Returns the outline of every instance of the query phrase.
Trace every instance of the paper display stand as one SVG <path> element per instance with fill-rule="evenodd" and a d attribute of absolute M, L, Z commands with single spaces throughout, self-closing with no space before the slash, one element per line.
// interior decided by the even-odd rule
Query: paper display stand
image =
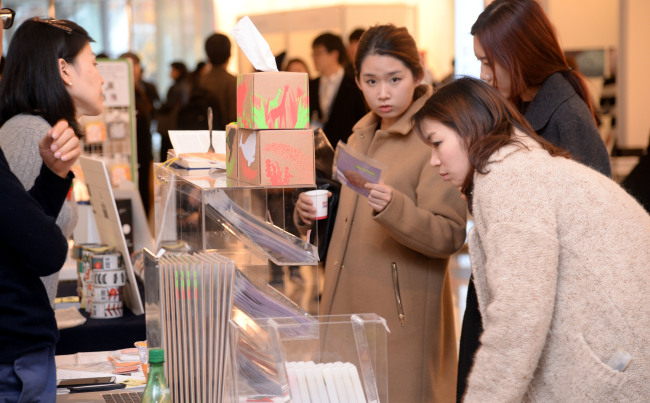
<path fill-rule="evenodd" d="M 113 246 L 122 254 L 127 276 L 127 282 L 125 288 L 125 305 L 136 315 L 144 314 L 144 310 L 138 289 L 134 271 L 124 235 L 122 231 L 122 227 L 105 163 L 99 160 L 81 155 L 79 159 L 88 189 L 93 214 L 102 243 Z"/>

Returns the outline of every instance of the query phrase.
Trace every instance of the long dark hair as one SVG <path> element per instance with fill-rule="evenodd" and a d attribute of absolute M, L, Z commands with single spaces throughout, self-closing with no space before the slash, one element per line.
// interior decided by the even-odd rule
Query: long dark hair
<path fill-rule="evenodd" d="M 422 123 L 426 119 L 435 120 L 454 130 L 460 137 L 468 152 L 470 169 L 460 191 L 468 195 L 472 189 L 474 173 L 488 174 L 486 167 L 489 157 L 499 149 L 510 144 L 518 144 L 525 147 L 514 135 L 516 128 L 535 139 L 550 155 L 568 157 L 568 152 L 553 145 L 536 134 L 527 121 L 502 95 L 487 83 L 470 77 L 463 77 L 443 86 L 430 97 L 419 111 L 415 113 L 412 119 L 416 132 L 424 139 Z"/>
<path fill-rule="evenodd" d="M 0 85 L 0 126 L 13 117 L 19 114 L 28 114 L 42 116 L 51 126 L 61 119 L 66 119 L 77 135 L 81 135 L 81 130 L 76 119 L 76 112 L 73 100 L 66 89 L 65 84 L 61 78 L 58 60 L 62 59 L 71 64 L 86 44 L 94 41 L 83 28 L 71 21 L 34 18 L 27 20 L 15 31 L 8 50 L 5 70 Z"/>
<path fill-rule="evenodd" d="M 419 79 L 423 77 L 424 71 L 415 41 L 408 31 L 405 27 L 397 27 L 391 24 L 373 26 L 363 33 L 359 41 L 354 63 L 357 79 L 359 78 L 360 68 L 365 58 L 370 55 L 391 56 L 399 60 L 407 66 L 415 79 Z"/>
<path fill-rule="evenodd" d="M 552 25 L 538 2 L 534 0 L 496 0 L 486 7 L 471 28 L 471 34 L 477 38 L 484 50 L 490 68 L 494 71 L 496 62 L 509 73 L 511 86 L 510 100 L 523 112 L 523 103 L 521 96 L 527 88 L 540 87 L 552 73 L 561 72 L 589 108 L 595 120 L 595 110 L 590 98 L 588 89 L 582 77 L 577 71 L 570 68 L 555 33 Z"/>

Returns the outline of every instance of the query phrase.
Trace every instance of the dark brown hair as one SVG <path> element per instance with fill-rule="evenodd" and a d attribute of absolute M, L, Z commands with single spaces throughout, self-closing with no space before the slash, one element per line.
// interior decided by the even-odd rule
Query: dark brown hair
<path fill-rule="evenodd" d="M 511 89 L 510 99 L 522 113 L 523 105 L 521 96 L 527 88 L 540 87 L 551 74 L 561 72 L 588 106 L 595 120 L 595 111 L 589 95 L 589 91 L 581 75 L 570 67 L 560 46 L 552 25 L 536 0 L 496 0 L 486 7 L 471 28 L 471 34 L 477 38 L 485 52 L 488 64 L 494 72 L 496 63 L 502 66 L 510 75 Z M 495 78 L 495 86 L 498 85 Z"/>
<path fill-rule="evenodd" d="M 82 136 L 82 129 L 76 119 L 76 111 L 72 97 L 68 92 L 60 75 L 58 60 L 63 59 L 68 63 L 74 63 L 75 59 L 88 43 L 93 41 L 87 31 L 72 21 L 34 18 L 24 21 L 16 31 L 9 46 L 6 65 L 3 78 L 0 82 L 0 126 L 18 114 L 28 114 L 42 116 L 52 127 L 59 119 L 65 119 L 78 136 Z"/>
<path fill-rule="evenodd" d="M 460 190 L 467 195 L 472 187 L 474 172 L 485 174 L 489 172 L 486 168 L 489 157 L 499 149 L 510 144 L 518 144 L 525 147 L 514 135 L 516 128 L 534 138 L 552 156 L 569 157 L 569 153 L 553 145 L 536 134 L 522 115 L 497 91 L 487 83 L 470 77 L 463 77 L 443 86 L 430 97 L 423 106 L 412 118 L 415 131 L 424 139 L 423 122 L 426 118 L 438 121 L 456 132 L 468 151 L 470 169 Z"/>
<path fill-rule="evenodd" d="M 338 51 L 338 63 L 341 65 L 345 65 L 349 62 L 347 56 L 343 42 L 340 36 L 329 32 L 325 32 L 314 39 L 312 44 L 312 48 L 319 46 L 323 46 L 329 54 L 333 51 Z"/>
<path fill-rule="evenodd" d="M 214 33 L 205 40 L 204 48 L 207 56 L 211 64 L 215 66 L 219 66 L 228 62 L 231 56 L 231 44 L 230 40 L 226 35 L 219 33 Z"/>
<path fill-rule="evenodd" d="M 359 78 L 360 71 L 360 67 L 366 57 L 372 55 L 391 56 L 401 61 L 411 72 L 416 80 L 423 77 L 424 73 L 416 43 L 405 27 L 395 27 L 393 24 L 373 26 L 363 33 L 359 41 L 354 64 L 356 77 Z"/>

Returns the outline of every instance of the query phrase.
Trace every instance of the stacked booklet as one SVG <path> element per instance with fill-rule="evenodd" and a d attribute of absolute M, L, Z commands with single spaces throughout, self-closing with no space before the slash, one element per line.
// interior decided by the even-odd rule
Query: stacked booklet
<path fill-rule="evenodd" d="M 228 353 L 228 325 L 232 308 L 232 294 L 235 271 L 234 263 L 218 254 L 208 253 L 190 254 L 166 254 L 159 258 L 160 312 L 162 345 L 166 352 L 167 379 L 171 387 L 174 401 L 212 401 L 216 402 L 225 401 L 225 380 L 227 375 Z"/>

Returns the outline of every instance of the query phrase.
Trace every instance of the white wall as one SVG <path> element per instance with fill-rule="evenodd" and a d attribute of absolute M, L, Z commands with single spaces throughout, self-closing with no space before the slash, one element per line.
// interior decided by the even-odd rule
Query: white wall
<path fill-rule="evenodd" d="M 215 8 L 215 29 L 222 32 L 229 32 L 240 17 L 247 15 L 255 15 L 311 8 L 346 5 L 376 5 L 403 4 L 417 7 L 417 34 L 415 38 L 420 49 L 427 52 L 427 64 L 437 78 L 441 78 L 451 71 L 451 62 L 454 57 L 453 18 L 454 14 L 453 0 L 408 0 L 404 1 L 388 0 L 310 0 L 306 2 L 302 0 L 276 0 L 272 2 L 265 0 L 212 0 Z M 234 53 L 229 68 L 232 72 L 238 72 L 238 49 L 234 49 Z M 349 32 L 343 32 L 342 35 L 346 43 Z M 353 23 L 350 23 L 351 29 L 357 26 Z M 300 55 L 308 59 L 310 54 Z"/>
<path fill-rule="evenodd" d="M 566 50 L 618 47 L 618 32 L 619 20 L 618 0 L 546 0 L 546 11 L 549 18 L 555 27 L 562 47 Z"/>
<path fill-rule="evenodd" d="M 562 47 L 566 50 L 589 49 L 617 49 L 618 57 L 616 62 L 618 70 L 617 79 L 617 108 L 618 146 L 626 148 L 647 148 L 650 129 L 650 115 L 649 110 L 650 98 L 650 55 L 646 42 L 650 36 L 650 26 L 647 21 L 650 16 L 650 0 L 539 0 L 555 28 Z M 598 96 L 598 89 L 591 88 Z M 606 69 L 610 61 L 606 60 Z"/>
<path fill-rule="evenodd" d="M 427 51 L 427 63 L 433 74 L 436 79 L 441 79 L 449 74 L 452 70 L 452 62 L 454 58 L 454 0 L 421 0 L 417 2 L 418 12 L 418 28 L 419 34 L 416 40 L 420 49 Z"/>
<path fill-rule="evenodd" d="M 650 26 L 646 23 L 650 12 L 650 0 L 539 0 L 556 29 L 561 44 L 566 50 L 620 48 L 619 37 L 627 52 L 619 51 L 619 81 L 627 79 L 630 85 L 619 83 L 619 145 L 625 147 L 645 147 L 648 143 L 648 132 L 650 128 L 650 113 L 643 108 L 650 104 L 650 77 L 647 73 L 650 69 L 650 55 L 643 43 L 650 35 Z M 415 38 L 419 47 L 427 52 L 427 63 L 437 79 L 443 77 L 451 71 L 451 62 L 454 57 L 454 0 L 345 0 L 341 1 L 331 0 L 275 0 L 271 2 L 264 0 L 212 0 L 214 5 L 215 29 L 224 32 L 229 32 L 239 17 L 250 14 L 260 14 L 316 7 L 343 5 L 404 4 L 417 6 L 417 26 Z M 237 73 L 237 47 L 229 68 Z M 307 59 L 310 55 L 301 55 Z"/>
<path fill-rule="evenodd" d="M 268 43 L 273 54 L 277 55 L 283 51 L 287 51 L 286 60 L 297 57 L 303 58 L 308 65 L 312 74 L 316 74 L 311 56 L 313 39 L 323 32 L 328 31 L 345 37 L 356 27 L 364 27 L 390 22 L 407 28 L 411 34 L 417 37 L 417 15 L 415 6 L 396 5 L 375 5 L 371 7 L 363 5 L 346 5 L 314 8 L 270 13 L 249 16 Z M 238 67 L 240 72 L 248 72 L 254 69 L 245 56 L 240 51 Z"/>

